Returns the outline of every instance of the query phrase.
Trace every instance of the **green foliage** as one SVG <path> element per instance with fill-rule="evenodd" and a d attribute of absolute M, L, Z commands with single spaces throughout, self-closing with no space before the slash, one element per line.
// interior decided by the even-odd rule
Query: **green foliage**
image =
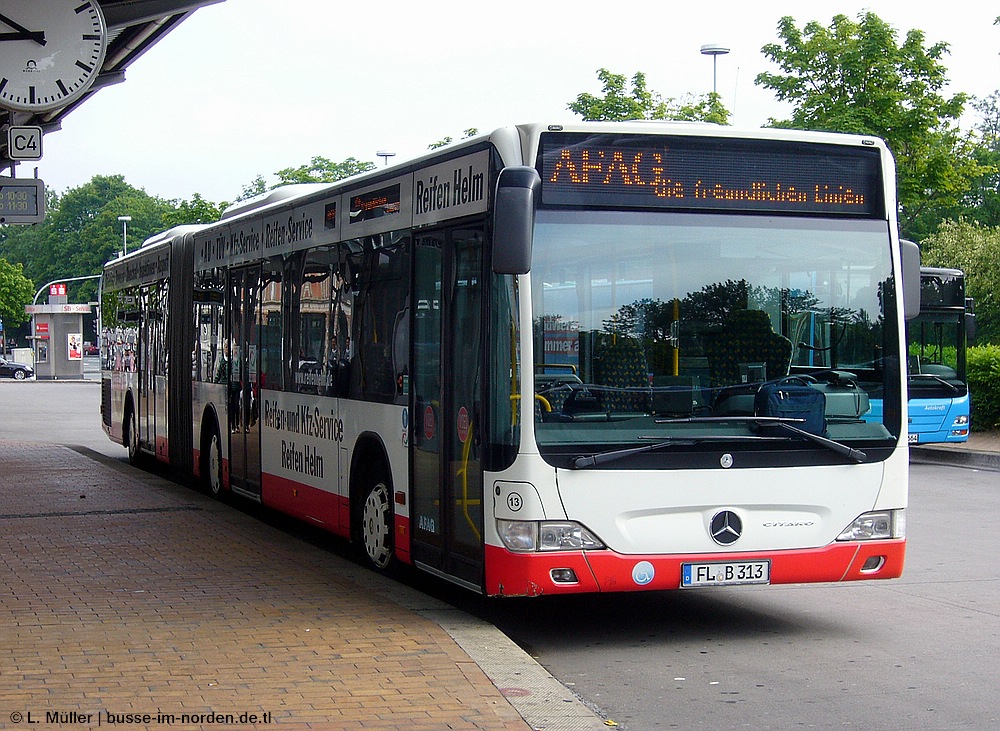
<path fill-rule="evenodd" d="M 239 202 L 267 192 L 268 188 L 265 178 L 261 175 L 257 175 L 251 182 L 242 186 L 241 192 L 237 199 Z"/>
<path fill-rule="evenodd" d="M 921 241 L 921 257 L 923 265 L 958 268 L 966 273 L 966 295 L 975 299 L 977 319 L 977 342 L 1000 344 L 1000 228 L 983 226 L 978 223 L 961 220 L 942 222 L 937 232 Z"/>
<path fill-rule="evenodd" d="M 936 211 L 943 218 L 957 219 L 962 218 L 989 226 L 1000 226 L 1000 92 L 995 92 L 984 98 L 975 100 L 972 104 L 981 117 L 975 129 L 978 142 L 972 149 L 972 156 L 980 167 L 980 174 L 970 179 L 968 188 L 956 205 Z M 936 226 L 937 220 L 930 222 Z"/>
<path fill-rule="evenodd" d="M 691 121 L 712 123 L 726 126 L 730 124 L 731 112 L 721 103 L 721 96 L 714 91 L 704 96 L 684 95 L 674 106 L 670 106 L 668 110 L 668 119 L 679 121 Z"/>
<path fill-rule="evenodd" d="M 626 76 L 618 74 L 614 74 L 604 67 L 597 71 L 598 78 L 603 84 L 603 98 L 586 93 L 579 94 L 574 102 L 568 104 L 568 109 L 581 117 L 586 121 L 621 121 L 643 119 L 666 119 L 667 106 L 660 95 L 647 89 L 645 74 L 638 71 L 631 80 L 632 90 L 626 90 Z"/>
<path fill-rule="evenodd" d="M 680 101 L 673 99 L 665 99 L 659 94 L 646 88 L 646 75 L 639 71 L 631 78 L 631 89 L 626 88 L 626 77 L 603 68 L 596 73 L 603 86 L 603 97 L 585 93 L 579 94 L 574 102 L 567 105 L 568 109 L 588 121 L 667 120 L 712 122 L 720 124 L 729 124 L 730 112 L 721 104 L 721 97 L 714 92 L 703 97 L 687 95 Z"/>
<path fill-rule="evenodd" d="M 243 186 L 238 200 L 245 200 L 285 185 L 300 183 L 330 183 L 375 169 L 374 163 L 360 161 L 352 156 L 341 162 L 336 163 L 322 156 L 313 156 L 308 164 L 295 167 L 284 168 L 276 172 L 278 182 L 269 186 L 264 176 L 258 175 L 249 183 Z"/>
<path fill-rule="evenodd" d="M 137 249 L 147 237 L 176 225 L 218 220 L 220 208 L 196 194 L 190 201 L 166 200 L 151 196 L 127 183 L 122 176 L 96 176 L 88 183 L 66 191 L 63 195 L 50 194 L 47 199 L 47 214 L 44 222 L 33 226 L 11 226 L 0 228 L 0 256 L 23 265 L 24 276 L 40 284 L 59 279 L 99 274 L 107 261 L 117 255 L 125 244 L 125 232 L 118 216 L 129 215 L 127 241 L 129 250 Z M 96 300 L 97 282 L 92 280 L 69 285 L 71 302 L 85 302 Z"/>
<path fill-rule="evenodd" d="M 296 168 L 285 168 L 276 172 L 279 182 L 275 187 L 298 183 L 332 183 L 362 173 L 376 169 L 374 163 L 360 161 L 353 157 L 348 158 L 341 162 L 335 163 L 327 158 L 320 156 L 314 156 L 308 165 L 303 165 Z"/>
<path fill-rule="evenodd" d="M 24 309 L 26 305 L 31 305 L 35 290 L 33 283 L 23 275 L 23 267 L 20 263 L 12 264 L 5 259 L 0 258 L 0 318 L 3 322 L 5 328 L 11 328 L 24 322 L 28 319 Z"/>
<path fill-rule="evenodd" d="M 449 145 L 453 142 L 453 138 L 450 136 L 446 136 L 438 141 L 432 143 L 428 145 L 428 149 L 437 149 Z M 469 128 L 464 131 L 462 139 L 467 139 L 475 136 L 479 133 L 477 128 Z"/>
<path fill-rule="evenodd" d="M 1000 428 L 1000 345 L 970 347 L 967 352 L 967 368 L 972 410 L 972 426 L 974 431 L 983 431 Z"/>
<path fill-rule="evenodd" d="M 168 228 L 186 224 L 204 224 L 218 221 L 228 204 L 224 202 L 216 204 L 203 198 L 199 193 L 195 193 L 191 200 L 171 201 L 175 209 L 166 211 L 163 216 L 164 226 Z"/>
<path fill-rule="evenodd" d="M 941 212 L 959 204 L 973 180 L 986 171 L 974 157 L 975 140 L 960 132 L 957 123 L 968 97 L 962 93 L 946 98 L 940 92 L 948 81 L 942 59 L 949 52 L 946 42 L 925 47 L 923 31 L 910 30 L 899 46 L 896 31 L 872 12 L 863 12 L 856 22 L 843 15 L 835 15 L 829 28 L 810 21 L 800 30 L 791 16 L 780 19 L 777 32 L 782 42 L 764 45 L 763 54 L 779 66 L 783 74 L 760 73 L 755 82 L 774 91 L 779 100 L 793 103 L 791 120 L 771 120 L 772 126 L 876 135 L 886 140 L 897 161 L 901 228 L 905 236 L 919 241 L 941 218 Z"/>

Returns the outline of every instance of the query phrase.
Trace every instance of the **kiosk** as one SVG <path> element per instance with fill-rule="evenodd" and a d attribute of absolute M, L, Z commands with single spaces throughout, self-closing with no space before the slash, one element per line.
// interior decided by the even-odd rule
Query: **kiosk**
<path fill-rule="evenodd" d="M 33 319 L 34 367 L 37 380 L 67 380 L 84 378 L 83 315 L 91 313 L 91 304 L 70 304 L 67 300 L 65 284 L 51 285 L 48 304 L 26 306 L 25 310 Z"/>

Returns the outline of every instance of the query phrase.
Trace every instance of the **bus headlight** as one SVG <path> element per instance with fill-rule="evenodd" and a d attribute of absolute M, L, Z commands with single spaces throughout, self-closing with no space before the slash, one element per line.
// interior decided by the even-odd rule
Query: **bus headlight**
<path fill-rule="evenodd" d="M 572 551 L 602 549 L 606 547 L 588 530 L 578 523 L 567 521 L 511 521 L 497 519 L 498 533 L 505 546 L 512 551 L 518 552 L 541 551 Z"/>
<path fill-rule="evenodd" d="M 582 550 L 601 549 L 605 546 L 592 534 L 582 526 L 573 522 L 544 522 L 540 524 L 539 537 L 539 551 Z"/>
<path fill-rule="evenodd" d="M 856 519 L 837 537 L 837 541 L 853 541 L 899 539 L 905 537 L 905 510 L 890 510 L 888 511 L 876 511 L 863 514 Z"/>
<path fill-rule="evenodd" d="M 954 419 L 953 425 L 957 426 L 961 426 L 969 424 L 969 415 L 960 415 Z"/>

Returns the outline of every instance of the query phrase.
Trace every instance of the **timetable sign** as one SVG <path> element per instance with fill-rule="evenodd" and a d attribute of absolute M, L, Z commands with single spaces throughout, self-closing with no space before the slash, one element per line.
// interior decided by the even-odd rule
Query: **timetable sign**
<path fill-rule="evenodd" d="M 45 188 L 42 180 L 38 179 L 0 177 L 0 224 L 30 224 L 41 223 L 44 219 Z"/>

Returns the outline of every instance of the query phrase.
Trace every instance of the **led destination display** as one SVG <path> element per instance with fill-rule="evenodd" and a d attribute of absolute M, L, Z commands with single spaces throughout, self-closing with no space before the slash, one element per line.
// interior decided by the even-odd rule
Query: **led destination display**
<path fill-rule="evenodd" d="M 880 154 L 879 149 L 783 141 L 671 136 L 624 136 L 551 133 L 543 135 L 539 164 L 542 181 L 542 203 L 549 205 L 572 205 L 741 211 L 881 217 L 884 213 L 880 176 Z"/>

